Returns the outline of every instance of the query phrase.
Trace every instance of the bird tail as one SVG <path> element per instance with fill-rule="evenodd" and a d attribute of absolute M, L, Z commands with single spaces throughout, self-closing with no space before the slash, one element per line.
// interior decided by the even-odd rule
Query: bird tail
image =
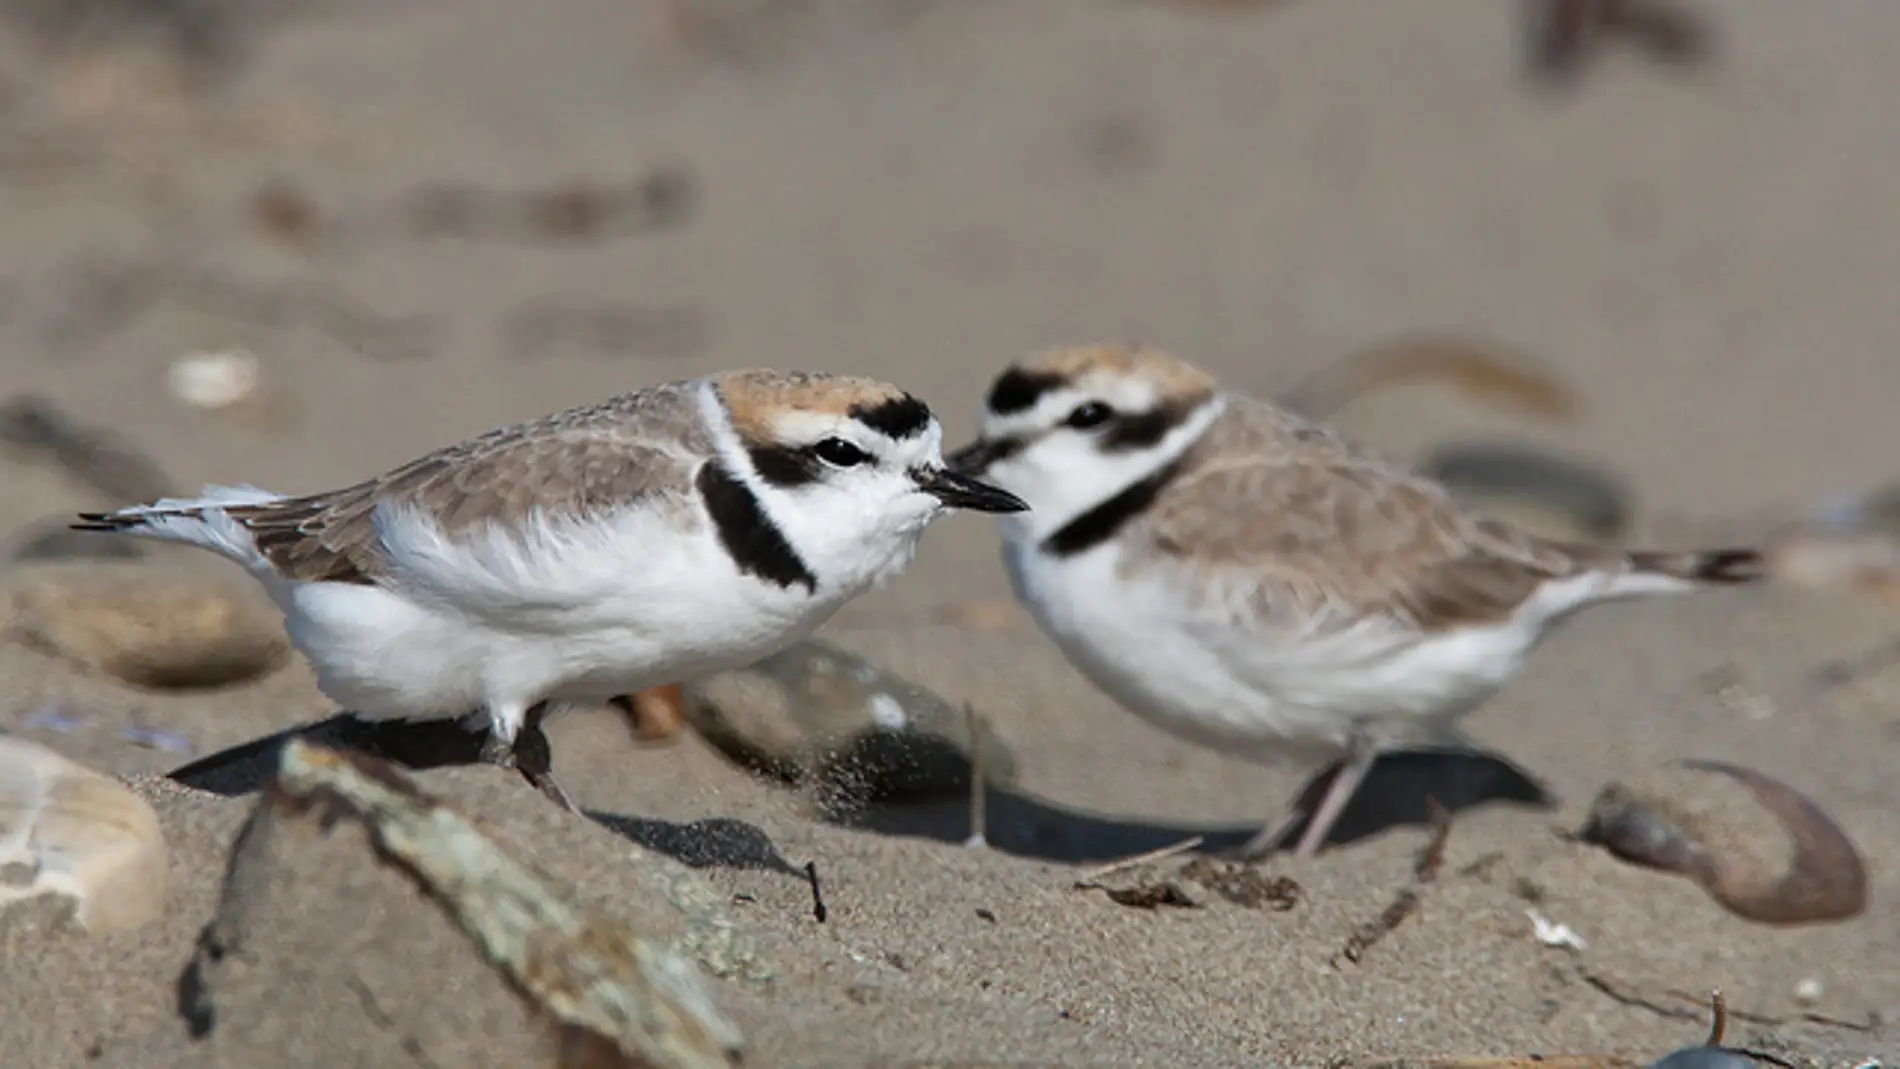
<path fill-rule="evenodd" d="M 1758 582 L 1766 578 L 1767 570 L 1763 554 L 1754 548 L 1728 548 L 1723 549 L 1676 552 L 1641 551 L 1628 553 L 1630 572 L 1663 577 L 1694 585 L 1734 585 Z"/>
<path fill-rule="evenodd" d="M 188 544 L 209 550 L 255 571 L 271 567 L 244 524 L 230 515 L 229 508 L 260 505 L 282 500 L 284 496 L 248 486 L 231 487 L 205 486 L 198 498 L 165 498 L 146 505 L 133 506 L 106 513 L 81 513 L 71 526 L 73 530 L 121 533 L 155 540 Z"/>

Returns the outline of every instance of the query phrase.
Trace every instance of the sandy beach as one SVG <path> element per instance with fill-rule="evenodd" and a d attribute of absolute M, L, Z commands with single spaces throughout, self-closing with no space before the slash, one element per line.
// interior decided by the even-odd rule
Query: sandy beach
<path fill-rule="evenodd" d="M 1900 142 L 1884 103 L 1900 95 L 1900 7 L 1682 1 L 1710 34 L 1705 58 L 1669 63 L 1608 37 L 1567 85 L 1527 76 L 1519 8 L 1486 0 L 1199 2 L 1151 0 L 555 0 L 384 5 L 270 5 L 210 36 L 235 43 L 227 61 L 178 60 L 161 16 L 84 4 L 110 32 L 57 48 L 30 31 L 25 4 L 0 33 L 0 379 L 5 397 L 0 730 L 125 784 L 158 815 L 168 874 L 144 923 L 83 932 L 43 902 L 0 905 L 0 1063 L 39 1066 L 567 1064 L 526 1038 L 539 1026 L 434 905 L 376 863 L 359 833 L 277 832 L 278 889 L 251 902 L 252 949 L 219 960 L 217 1026 L 193 1036 L 179 981 L 231 899 L 233 839 L 259 809 L 275 752 L 233 763 L 209 790 L 164 778 L 181 764 L 336 714 L 242 572 L 202 552 L 159 546 L 117 561 L 65 540 L 25 550 L 72 514 L 211 482 L 302 492 L 349 483 L 486 428 L 664 380 L 754 364 L 876 374 L 918 393 L 964 441 L 991 376 L 1030 349 L 1099 340 L 1157 344 L 1256 394 L 1279 394 L 1351 352 L 1447 336 L 1526 356 L 1575 396 L 1574 415 L 1547 419 L 1431 383 L 1383 388 L 1337 413 L 1350 434 L 1403 462 L 1426 465 L 1447 446 L 1526 446 L 1602 473 L 1628 510 L 1618 538 L 1659 548 L 1746 540 L 1900 477 L 1900 326 L 1891 291 L 1900 270 Z M 1242 840 L 1316 770 L 1239 762 L 1162 736 L 1089 685 L 1010 600 L 991 524 L 963 516 L 934 527 L 909 574 L 844 609 L 819 637 L 978 715 L 1010 763 L 988 795 L 988 848 L 973 848 L 961 793 L 839 811 L 740 765 L 694 730 L 642 744 L 612 710 L 576 712 L 549 727 L 558 774 L 594 819 L 573 819 L 500 768 L 424 768 L 412 779 L 597 910 L 657 939 L 727 938 L 721 958 L 694 942 L 711 997 L 743 1034 L 748 1067 L 1363 1066 L 1575 1055 L 1634 1068 L 1704 1038 L 1712 990 L 1730 1007 L 1728 1041 L 1803 1066 L 1891 1065 L 1899 1049 L 1900 615 L 1866 590 L 1782 584 L 1591 609 L 1551 638 L 1522 677 L 1464 725 L 1497 758 L 1456 772 L 1395 761 L 1380 795 L 1398 812 L 1308 861 L 1270 860 L 1248 875 L 1183 854 L 1076 885 L 1090 867 L 1199 835 L 1208 849 Z M 1825 810 L 1866 863 L 1866 906 L 1849 919 L 1782 927 L 1739 917 L 1690 879 L 1636 867 L 1572 837 L 1600 789 L 1687 759 L 1727 762 L 1773 777 Z M 184 686 L 112 668 L 112 641 L 156 641 L 187 612 L 160 595 L 108 596 L 147 581 L 217 599 L 203 626 L 250 638 L 234 683 Z M 256 386 L 225 408 L 190 403 L 174 368 L 192 354 L 240 354 Z M 24 404 L 123 442 L 129 455 L 76 459 L 21 428 Z M 110 635 L 84 623 L 122 603 L 150 622 Z M 1454 808 L 1446 831 L 1415 813 L 1427 793 Z"/>

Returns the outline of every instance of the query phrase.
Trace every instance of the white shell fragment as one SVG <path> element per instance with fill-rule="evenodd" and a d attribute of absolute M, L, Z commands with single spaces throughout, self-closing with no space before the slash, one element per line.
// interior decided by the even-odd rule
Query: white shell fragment
<path fill-rule="evenodd" d="M 0 737 L 0 912 L 13 903 L 48 894 L 74 899 L 77 922 L 90 931 L 135 928 L 160 915 L 167 898 L 168 855 L 158 817 L 150 805 L 119 782 L 78 765 L 49 749 L 16 737 Z"/>
<path fill-rule="evenodd" d="M 258 359 L 252 354 L 242 349 L 191 353 L 174 361 L 167 372 L 167 386 L 172 395 L 192 407 L 207 409 L 226 408 L 245 400 L 256 393 L 260 379 Z"/>

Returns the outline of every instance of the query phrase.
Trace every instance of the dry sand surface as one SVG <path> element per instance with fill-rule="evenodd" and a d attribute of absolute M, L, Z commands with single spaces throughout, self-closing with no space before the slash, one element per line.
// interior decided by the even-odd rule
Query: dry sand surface
<path fill-rule="evenodd" d="M 62 59 L 8 29 L 0 70 L 0 377 L 83 424 L 116 430 L 182 484 L 247 482 L 291 492 L 350 481 L 486 427 L 659 380 L 741 365 L 811 366 L 892 377 L 934 403 L 959 439 L 997 366 L 1031 347 L 1104 338 L 1163 344 L 1249 391 L 1279 391 L 1344 352 L 1424 332 L 1487 339 L 1531 353 L 1577 391 L 1576 419 L 1541 423 L 1427 388 L 1382 392 L 1340 417 L 1360 438 L 1410 461 L 1449 441 L 1530 441 L 1617 474 L 1634 499 L 1633 540 L 1754 537 L 1777 517 L 1896 477 L 1900 195 L 1900 6 L 1702 0 L 1715 37 L 1706 62 L 1672 67 L 1608 46 L 1567 90 L 1537 91 L 1523 78 L 1516 8 L 1493 0 L 1142 2 L 1135 0 L 723 0 L 655 2 L 299 4 L 235 31 L 249 49 L 210 85 L 174 88 L 150 32 L 127 32 Z M 1103 882 L 1176 881 L 1196 907 L 1141 909 L 1073 885 L 1083 866 L 1202 832 L 1225 842 L 1278 807 L 1311 770 L 1247 765 L 1162 738 L 1090 688 L 1025 620 L 947 623 L 946 608 L 1009 597 L 992 532 L 977 518 L 934 529 L 910 575 L 844 611 L 823 635 L 982 714 L 1015 756 L 1015 783 L 991 800 L 991 850 L 967 849 L 961 803 L 881 807 L 851 823 L 816 818 L 803 795 L 742 770 L 692 734 L 641 747 L 610 714 L 576 714 L 550 728 L 559 775 L 601 823 L 572 820 L 500 769 L 435 769 L 416 776 L 610 914 L 664 935 L 683 913 L 653 888 L 650 848 L 684 858 L 745 942 L 746 966 L 711 984 L 759 1067 L 1365 1065 L 1398 1058 L 1616 1054 L 1643 1062 L 1702 1039 L 1711 988 L 1735 1011 L 1728 1038 L 1803 1064 L 1845 1066 L 1900 1053 L 1900 787 L 1894 607 L 1852 593 L 1773 588 L 1600 609 L 1576 619 L 1468 729 L 1551 791 L 1551 808 L 1495 803 L 1457 812 L 1439 872 L 1396 928 L 1347 962 L 1340 950 L 1408 888 L 1429 828 L 1403 824 L 1259 873 L 1298 884 L 1291 909 L 1233 904 L 1163 862 Z M 134 930 L 75 934 L 32 906 L 0 914 L 0 1063 L 11 1065 L 515 1065 L 519 1013 L 440 918 L 346 846 L 327 846 L 225 985 L 220 1030 L 194 1041 L 178 1011 L 178 980 L 218 902 L 233 839 L 258 797 L 194 791 L 157 776 L 185 760 L 333 714 L 300 660 L 233 687 L 134 687 L 29 642 L 0 643 L 0 727 L 130 783 L 159 813 L 172 861 L 163 917 Z M 1601 785 L 1686 757 L 1727 760 L 1782 779 L 1830 812 L 1867 859 L 1869 902 L 1853 920 L 1783 929 L 1742 920 L 1695 886 L 1566 840 Z M 49 517 L 116 503 L 29 448 L 1 456 L 9 502 L 0 536 L 26 539 Z M 254 352 L 261 396 L 227 410 L 194 409 L 167 392 L 166 368 L 187 352 Z M 258 596 L 208 555 L 162 550 L 126 567 Z M 520 212 L 510 190 L 613 188 Z M 1581 948 L 1538 939 L 1531 912 L 1574 931 Z M 168 731 L 190 754 L 125 738 L 126 727 Z M 805 863 L 818 870 L 829 916 L 814 920 Z"/>

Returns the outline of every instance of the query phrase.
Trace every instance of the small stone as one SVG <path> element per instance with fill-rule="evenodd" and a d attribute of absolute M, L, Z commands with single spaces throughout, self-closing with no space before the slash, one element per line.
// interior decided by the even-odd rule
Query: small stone
<path fill-rule="evenodd" d="M 1699 1046 L 1677 1050 L 1650 1064 L 1644 1069 L 1760 1069 L 1762 1063 L 1740 1052 L 1714 1046 Z"/>
<path fill-rule="evenodd" d="M 1824 991 L 1823 986 L 1820 981 L 1811 977 L 1799 980 L 1794 988 L 1793 995 L 1796 1001 L 1802 1005 L 1810 1007 L 1819 1003 L 1823 997 Z"/>
<path fill-rule="evenodd" d="M 0 737 L 0 911 L 11 911 L 16 903 L 49 895 L 70 899 L 78 925 L 93 932 L 136 928 L 158 917 L 166 904 L 169 870 L 168 853 L 158 818 L 149 804 L 118 782 L 83 767 L 46 748 L 17 737 Z"/>
<path fill-rule="evenodd" d="M 970 790 L 970 736 L 966 712 L 937 695 L 846 650 L 819 640 L 806 640 L 744 669 L 722 673 L 683 686 L 683 713 L 699 733 L 736 760 L 795 783 L 815 781 L 850 800 L 961 797 Z M 987 780 L 994 784 L 1014 781 L 1014 758 L 1001 742 L 979 725 Z"/>
<path fill-rule="evenodd" d="M 1525 446 L 1495 442 L 1451 445 L 1435 451 L 1421 467 L 1425 474 L 1440 481 L 1467 507 L 1551 537 L 1611 543 L 1623 537 L 1631 522 L 1630 496 L 1620 480 L 1592 466 Z"/>
<path fill-rule="evenodd" d="M 1787 925 L 1840 921 L 1859 915 L 1865 908 L 1869 884 L 1863 861 L 1850 839 L 1819 806 L 1789 787 L 1753 769 L 1720 762 L 1695 760 L 1671 763 L 1636 781 L 1608 784 L 1594 800 L 1580 839 L 1603 846 L 1624 861 L 1693 878 L 1717 901 L 1740 917 L 1766 924 Z"/>
<path fill-rule="evenodd" d="M 279 620 L 265 608 L 216 584 L 165 574 L 141 565 L 72 565 L 25 568 L 11 576 L 0 602 L 6 636 L 136 686 L 155 689 L 212 687 L 249 681 L 279 669 L 290 660 L 290 649 Z"/>

